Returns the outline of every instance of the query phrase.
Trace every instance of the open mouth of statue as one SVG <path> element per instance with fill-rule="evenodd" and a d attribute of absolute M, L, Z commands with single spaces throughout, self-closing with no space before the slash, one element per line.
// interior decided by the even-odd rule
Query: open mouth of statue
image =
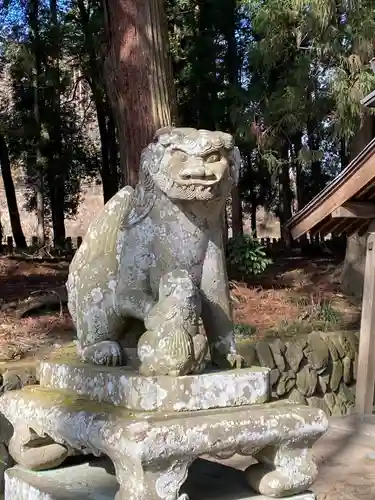
<path fill-rule="evenodd" d="M 221 179 L 213 173 L 209 173 L 204 171 L 195 171 L 191 169 L 186 169 L 179 172 L 178 178 L 177 182 L 181 185 L 195 185 L 197 186 L 208 187 L 218 183 Z"/>

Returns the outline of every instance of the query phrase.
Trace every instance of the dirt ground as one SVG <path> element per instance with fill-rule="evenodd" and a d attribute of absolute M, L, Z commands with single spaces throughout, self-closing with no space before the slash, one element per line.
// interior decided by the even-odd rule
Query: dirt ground
<path fill-rule="evenodd" d="M 357 441 L 355 435 L 347 435 L 332 429 L 315 445 L 314 452 L 319 469 L 319 475 L 312 489 L 317 495 L 317 500 L 369 500 L 375 498 L 375 437 L 369 440 L 367 444 Z"/>
<path fill-rule="evenodd" d="M 354 301 L 342 295 L 338 290 L 339 267 L 337 263 L 327 260 L 318 260 L 314 261 L 297 258 L 279 260 L 260 278 L 248 283 L 231 282 L 231 294 L 233 302 L 237 336 L 257 339 L 271 337 L 287 337 L 306 334 L 313 330 L 350 330 L 359 328 L 360 309 Z M 45 262 L 18 260 L 16 258 L 0 257 L 0 360 L 17 359 L 32 355 L 41 350 L 45 351 L 72 341 L 74 337 L 73 326 L 65 303 L 58 300 L 53 308 L 32 311 L 24 317 L 19 318 L 19 311 L 27 298 L 36 298 L 46 293 L 52 293 L 64 286 L 68 271 L 68 262 Z"/>
<path fill-rule="evenodd" d="M 311 489 L 316 494 L 317 500 L 371 500 L 375 498 L 375 435 L 365 443 L 363 439 L 357 439 L 357 430 L 351 430 L 347 429 L 345 433 L 332 427 L 313 447 L 313 452 L 318 468 L 318 476 Z M 221 463 L 243 470 L 250 464 L 247 457 L 234 456 L 233 458 Z"/>
<path fill-rule="evenodd" d="M 63 286 L 66 280 L 68 268 L 68 262 L 40 263 L 33 261 L 20 261 L 6 257 L 0 257 L 0 360 L 17 359 L 33 354 L 40 349 L 69 342 L 74 338 L 73 326 L 66 307 L 62 304 L 53 310 L 37 311 L 29 316 L 22 318 L 17 317 L 16 312 L 22 301 L 28 298 L 37 296 Z"/>

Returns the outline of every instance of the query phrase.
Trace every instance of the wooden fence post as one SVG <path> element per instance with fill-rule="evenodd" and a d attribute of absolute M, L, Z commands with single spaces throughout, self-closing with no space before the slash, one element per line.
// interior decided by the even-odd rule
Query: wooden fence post
<path fill-rule="evenodd" d="M 12 254 L 13 254 L 13 240 L 12 236 L 8 236 L 7 239 L 7 253 Z"/>
<path fill-rule="evenodd" d="M 68 252 L 72 251 L 73 248 L 72 239 L 71 237 L 66 237 L 65 242 L 65 248 Z"/>
<path fill-rule="evenodd" d="M 356 410 L 358 415 L 372 414 L 373 408 L 375 377 L 375 232 L 371 232 L 368 237 L 367 244 L 362 306 L 362 310 L 360 332 L 360 338 L 357 375 L 356 388 Z"/>

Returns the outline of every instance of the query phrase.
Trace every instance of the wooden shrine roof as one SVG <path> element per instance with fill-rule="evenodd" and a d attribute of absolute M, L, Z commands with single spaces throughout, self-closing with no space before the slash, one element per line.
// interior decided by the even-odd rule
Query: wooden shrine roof
<path fill-rule="evenodd" d="M 284 227 L 293 239 L 297 239 L 307 233 L 324 236 L 333 232 L 337 235 L 344 234 L 349 235 L 366 231 L 371 221 L 375 219 L 375 137 L 350 164 L 307 205 L 288 220 Z"/>

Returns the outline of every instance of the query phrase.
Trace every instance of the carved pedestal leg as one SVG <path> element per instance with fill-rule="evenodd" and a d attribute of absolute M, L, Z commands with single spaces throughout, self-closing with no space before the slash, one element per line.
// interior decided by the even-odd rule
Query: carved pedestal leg
<path fill-rule="evenodd" d="M 314 481 L 317 475 L 317 468 L 313 460 L 311 448 L 307 442 L 300 443 L 282 443 L 278 445 L 271 445 L 267 447 L 254 456 L 259 463 L 251 466 L 246 469 L 245 474 L 248 482 L 253 489 L 266 496 L 278 498 L 289 495 L 300 493 L 307 490 Z"/>
<path fill-rule="evenodd" d="M 12 459 L 9 454 L 6 446 L 4 443 L 0 443 L 0 496 L 4 489 L 4 474 L 7 469 L 13 465 L 13 463 Z"/>
<path fill-rule="evenodd" d="M 126 464 L 122 461 L 115 462 L 116 476 L 120 486 L 119 490 L 116 495 L 115 500 L 188 500 L 188 495 L 178 493 L 187 476 L 188 468 L 190 462 L 175 461 L 172 463 L 161 463 L 158 468 L 148 468 L 147 465 L 140 465 Z"/>
<path fill-rule="evenodd" d="M 63 445 L 56 443 L 48 436 L 42 437 L 38 436 L 34 431 L 26 426 L 17 426 L 14 431 L 14 434 L 9 443 L 9 452 L 16 462 L 28 469 L 35 470 L 48 470 L 60 466 L 70 455 L 76 452 Z"/>

